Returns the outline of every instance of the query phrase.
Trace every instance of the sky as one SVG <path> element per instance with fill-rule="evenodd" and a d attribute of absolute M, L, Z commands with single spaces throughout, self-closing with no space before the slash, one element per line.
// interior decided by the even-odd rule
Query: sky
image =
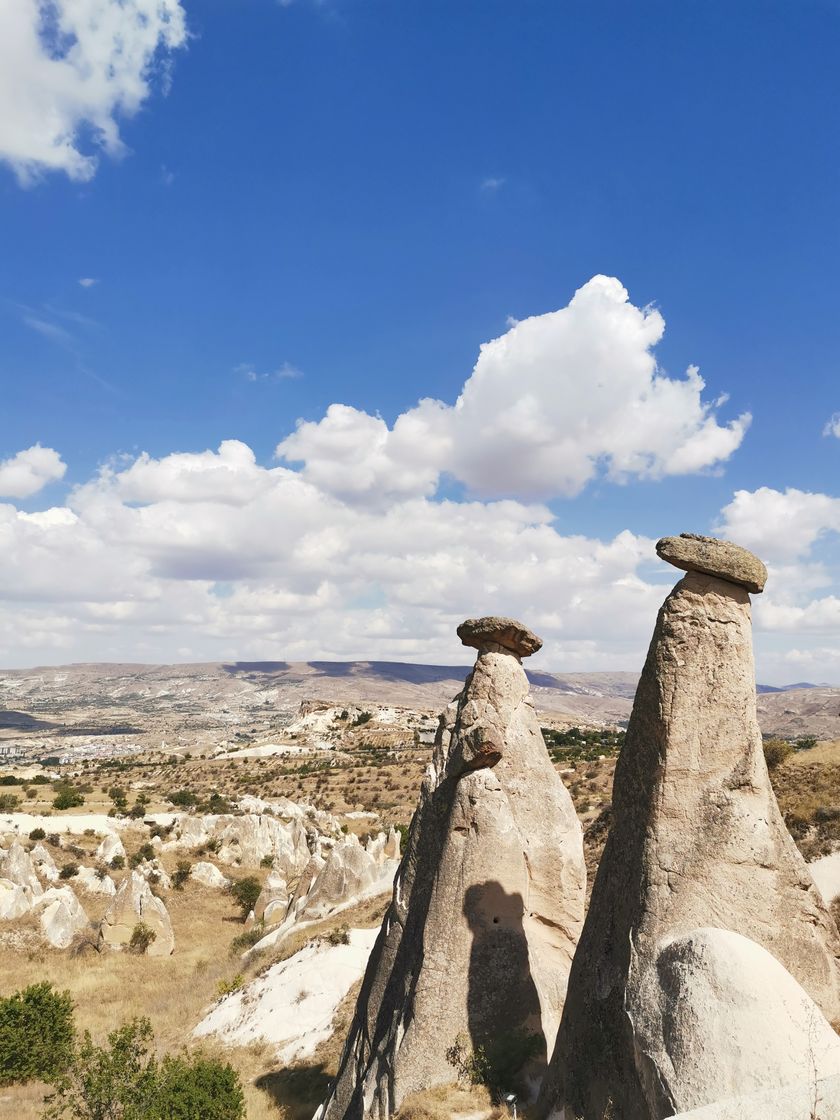
<path fill-rule="evenodd" d="M 685 531 L 722 535 L 758 552 L 771 575 L 753 610 L 759 680 L 840 682 L 840 322 L 836 275 L 840 244 L 840 5 L 834 0 L 621 0 L 5 0 L 0 18 L 0 667 L 76 662 L 349 659 L 468 663 L 453 630 L 464 617 L 493 613 L 519 617 L 545 640 L 533 668 L 566 672 L 640 669 L 660 604 L 678 574 L 655 557 L 656 538 Z"/>

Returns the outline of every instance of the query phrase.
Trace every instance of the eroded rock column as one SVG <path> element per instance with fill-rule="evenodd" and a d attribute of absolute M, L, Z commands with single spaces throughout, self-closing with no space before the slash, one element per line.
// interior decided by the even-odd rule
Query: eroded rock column
<path fill-rule="evenodd" d="M 464 643 L 479 650 L 477 661 L 463 691 L 442 715 L 432 761 L 425 777 L 390 905 L 369 962 L 337 1078 L 318 1116 L 325 1120 L 387 1120 L 410 1093 L 454 1081 L 457 1074 L 446 1053 L 457 1042 L 490 1050 L 525 1034 L 535 1035 L 545 1061 L 544 1039 L 555 1037 L 570 965 L 582 922 L 585 885 L 581 830 L 570 799 L 547 754 L 520 659 L 539 650 L 541 641 L 513 619 L 487 618 L 465 622 L 457 631 Z"/>

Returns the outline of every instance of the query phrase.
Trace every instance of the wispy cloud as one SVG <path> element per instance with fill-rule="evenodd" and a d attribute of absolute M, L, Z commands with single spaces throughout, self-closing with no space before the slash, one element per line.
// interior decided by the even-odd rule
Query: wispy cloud
<path fill-rule="evenodd" d="M 26 311 L 21 316 L 21 321 L 32 330 L 61 345 L 70 347 L 74 341 L 72 334 L 63 327 L 55 323 L 43 318 L 32 312 Z"/>
<path fill-rule="evenodd" d="M 94 286 L 99 283 L 98 279 L 89 277 L 85 277 L 78 280 L 78 284 L 82 287 L 86 289 L 90 288 Z"/>
<path fill-rule="evenodd" d="M 169 187 L 174 183 L 176 177 L 175 173 L 164 164 L 162 164 L 160 172 L 160 179 L 163 185 Z"/>
<path fill-rule="evenodd" d="M 115 386 L 91 369 L 84 357 L 85 344 L 91 333 L 105 331 L 104 326 L 96 320 L 77 312 L 44 304 L 36 308 L 10 301 L 3 301 L 7 309 L 16 316 L 23 325 L 74 356 L 76 370 L 111 393 L 119 393 Z M 81 328 L 75 332 L 72 328 Z"/>
<path fill-rule="evenodd" d="M 481 183 L 481 191 L 485 193 L 496 193 L 504 186 L 507 181 L 505 177 L 497 176 L 488 176 L 483 179 Z"/>
<path fill-rule="evenodd" d="M 235 367 L 234 372 L 251 383 L 262 382 L 277 382 L 285 380 L 293 380 L 301 378 L 304 374 L 301 370 L 285 360 L 281 366 L 274 370 L 265 372 L 260 372 L 254 368 L 252 363 L 241 363 Z"/>
<path fill-rule="evenodd" d="M 840 439 L 840 412 L 836 412 L 831 417 L 824 427 L 823 432 L 823 436 L 833 436 Z"/>

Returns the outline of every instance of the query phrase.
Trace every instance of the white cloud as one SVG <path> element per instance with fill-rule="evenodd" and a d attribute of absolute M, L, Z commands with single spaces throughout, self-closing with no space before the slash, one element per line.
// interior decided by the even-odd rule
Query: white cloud
<path fill-rule="evenodd" d="M 23 499 L 31 497 L 50 483 L 62 479 L 66 471 L 66 465 L 56 450 L 36 444 L 26 450 L 22 450 L 10 458 L 0 461 L 0 497 Z"/>
<path fill-rule="evenodd" d="M 241 363 L 235 367 L 234 372 L 242 376 L 248 381 L 253 383 L 260 382 L 276 382 L 286 380 L 295 380 L 303 377 L 303 371 L 285 360 L 280 366 L 273 370 L 262 372 L 258 371 L 251 362 Z"/>
<path fill-rule="evenodd" d="M 486 193 L 496 193 L 506 182 L 506 178 L 497 176 L 488 176 L 481 181 L 481 190 Z"/>
<path fill-rule="evenodd" d="M 79 285 L 86 289 L 90 288 L 94 286 L 99 282 L 98 279 L 94 278 L 85 277 L 78 280 Z"/>
<path fill-rule="evenodd" d="M 0 6 L 0 159 L 9 162 L 22 184 L 28 183 L 45 171 L 63 171 L 73 180 L 88 181 L 94 174 L 100 149 L 113 156 L 123 151 L 117 118 L 135 114 L 149 95 L 155 63 L 162 53 L 185 45 L 187 35 L 184 10 L 179 0 L 5 0 Z"/>
<path fill-rule="evenodd" d="M 737 490 L 732 501 L 722 510 L 719 528 L 722 534 L 753 550 L 769 563 L 783 563 L 797 560 L 808 555 L 816 541 L 825 534 L 840 532 L 840 498 L 789 488 L 783 491 L 762 487 L 754 491 Z"/>
<path fill-rule="evenodd" d="M 476 497 L 509 496 L 530 500 L 575 495 L 600 475 L 615 482 L 701 472 L 718 467 L 738 449 L 751 420 L 747 412 L 721 426 L 716 415 L 726 398 L 703 401 L 704 380 L 693 366 L 682 379 L 671 379 L 658 367 L 653 352 L 665 329 L 659 311 L 634 307 L 620 281 L 598 275 L 577 292 L 567 308 L 514 323 L 504 335 L 482 346 L 476 365 L 454 406 L 426 399 L 399 417 L 391 429 L 381 419 L 345 405 L 332 405 L 320 422 L 300 422 L 297 431 L 278 445 L 277 455 L 290 462 L 303 462 L 303 476 L 343 497 L 379 501 L 384 487 L 402 494 L 431 495 L 443 473 L 453 475 Z"/>
<path fill-rule="evenodd" d="M 840 439 L 840 412 L 836 412 L 831 417 L 824 427 L 823 432 L 823 436 L 833 436 Z"/>

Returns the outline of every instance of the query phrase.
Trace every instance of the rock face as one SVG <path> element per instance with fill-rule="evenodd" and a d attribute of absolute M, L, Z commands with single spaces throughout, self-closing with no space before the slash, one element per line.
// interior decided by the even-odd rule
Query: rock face
<path fill-rule="evenodd" d="M 38 912 L 42 933 L 49 944 L 55 948 L 64 949 L 70 946 L 76 933 L 87 928 L 89 924 L 87 916 L 78 899 L 70 887 L 49 888 L 33 907 Z"/>
<path fill-rule="evenodd" d="M 643 1120 L 673 1114 L 679 1082 L 669 1081 L 654 1059 L 639 1055 L 639 1031 L 649 1040 L 666 1037 L 665 1011 L 654 1000 L 648 983 L 663 943 L 708 925 L 738 933 L 762 946 L 786 968 L 831 1022 L 840 1018 L 837 931 L 783 822 L 767 774 L 756 717 L 749 596 L 734 582 L 690 571 L 673 590 L 661 608 L 614 779 L 612 828 L 601 860 L 584 929 L 572 969 L 561 1029 L 538 1109 L 538 1116 L 564 1114 L 586 1120 Z"/>
<path fill-rule="evenodd" d="M 835 1076 L 817 1080 L 813 1079 L 803 1080 L 782 1089 L 773 1089 L 718 1101 L 698 1109 L 679 1114 L 674 1120 L 816 1120 L 840 1120 L 840 1077 Z"/>
<path fill-rule="evenodd" d="M 163 902 L 154 896 L 142 874 L 133 870 L 121 883 L 100 924 L 99 931 L 99 942 L 119 951 L 128 946 L 135 926 L 142 922 L 154 932 L 155 937 L 147 951 L 147 956 L 169 956 L 174 950 L 174 937 L 169 915 Z"/>
<path fill-rule="evenodd" d="M 125 848 L 119 835 L 114 833 L 105 836 L 97 848 L 95 856 L 98 861 L 109 865 L 115 857 L 126 858 Z"/>
<path fill-rule="evenodd" d="M 656 545 L 656 550 L 661 559 L 684 571 L 694 571 L 726 580 L 741 586 L 754 593 L 762 592 L 766 583 L 767 571 L 762 561 L 752 553 L 738 545 L 720 539 L 685 533 L 677 537 L 661 538 Z"/>
<path fill-rule="evenodd" d="M 49 882 L 56 882 L 59 878 L 59 872 L 54 860 L 47 849 L 42 843 L 38 842 L 29 853 L 31 861 L 37 872 L 43 879 Z"/>
<path fill-rule="evenodd" d="M 336 1080 L 317 1115 L 323 1120 L 382 1120 L 393 1115 L 408 1094 L 457 1078 L 446 1052 L 462 1037 L 471 1047 L 500 1045 L 524 1033 L 553 1038 L 562 1006 L 569 968 L 583 917 L 585 881 L 581 830 L 570 799 L 547 755 L 518 654 L 500 643 L 495 620 L 469 624 L 469 635 L 489 634 L 462 692 L 441 717 L 433 759 L 425 777 L 388 912 L 372 952 Z M 516 633 L 529 633 L 519 623 L 504 621 Z"/>
<path fill-rule="evenodd" d="M 645 1094 L 650 1100 L 662 1092 L 680 1112 L 721 1098 L 785 1086 L 807 1077 L 821 1078 L 840 1074 L 840 1038 L 804 990 L 772 955 L 756 943 L 728 930 L 709 928 L 696 930 L 664 943 L 641 979 L 641 1013 L 634 1024 L 640 1079 L 652 1081 Z"/>
<path fill-rule="evenodd" d="M 200 861 L 193 865 L 190 871 L 190 878 L 200 883 L 205 886 L 215 889 L 223 889 L 227 887 L 230 882 L 214 864 L 206 861 Z"/>
<path fill-rule="evenodd" d="M 101 871 L 90 867 L 80 867 L 74 881 L 89 893 L 110 896 L 116 895 L 116 887 L 114 881 L 106 874 L 101 874 Z"/>

